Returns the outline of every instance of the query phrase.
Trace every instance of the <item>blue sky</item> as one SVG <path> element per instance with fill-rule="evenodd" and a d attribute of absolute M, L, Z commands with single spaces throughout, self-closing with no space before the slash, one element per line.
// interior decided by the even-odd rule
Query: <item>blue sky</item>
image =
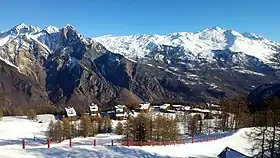
<path fill-rule="evenodd" d="M 280 41 L 280 0 L 2 0 L 1 5 L 0 14 L 1 18 L 0 25 L 0 30 L 6 30 L 20 23 L 24 23 L 43 27 L 47 25 L 53 25 L 59 27 L 69 24 L 73 25 L 78 31 L 89 37 L 99 36 L 108 34 L 119 35 L 142 34 L 142 33 L 151 34 L 155 33 L 160 34 L 164 34 L 172 32 L 195 32 L 209 27 L 220 26 L 225 28 L 234 29 L 240 32 L 250 32 L 255 33 L 273 40 Z"/>

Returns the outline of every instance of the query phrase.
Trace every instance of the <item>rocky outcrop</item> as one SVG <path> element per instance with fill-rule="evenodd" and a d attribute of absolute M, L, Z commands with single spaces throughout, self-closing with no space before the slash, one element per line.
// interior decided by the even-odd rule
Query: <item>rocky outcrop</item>
<path fill-rule="evenodd" d="M 3 106 L 20 106 L 24 108 L 30 108 L 34 107 L 48 104 L 48 96 L 43 87 L 30 78 L 18 72 L 18 70 L 13 67 L 8 65 L 4 62 L 0 60 L 0 104 Z"/>

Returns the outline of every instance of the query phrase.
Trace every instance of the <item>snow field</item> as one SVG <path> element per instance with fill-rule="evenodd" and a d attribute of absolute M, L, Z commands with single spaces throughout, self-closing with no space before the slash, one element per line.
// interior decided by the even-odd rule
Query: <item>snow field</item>
<path fill-rule="evenodd" d="M 3 117 L 2 121 L 0 121 L 0 158 L 11 158 L 26 157 L 31 158 L 36 157 L 53 157 L 57 158 L 64 157 L 134 157 L 188 157 L 192 156 L 199 157 L 216 157 L 227 146 L 244 153 L 250 156 L 251 154 L 248 149 L 252 146 L 245 138 L 245 132 L 252 129 L 242 129 L 228 137 L 217 140 L 205 142 L 181 145 L 153 146 L 142 146 L 144 147 L 137 146 L 129 147 L 121 146 L 115 141 L 122 138 L 122 136 L 111 134 L 99 134 L 95 137 L 83 138 L 75 138 L 72 140 L 73 146 L 71 149 L 69 146 L 69 140 L 66 140 L 60 143 L 51 143 L 51 148 L 47 150 L 46 140 L 44 136 L 44 132 L 47 129 L 49 121 L 54 120 L 53 115 L 39 115 L 37 120 L 41 120 L 44 123 L 39 123 L 36 121 L 27 120 L 26 117 Z M 26 141 L 26 150 L 22 149 L 21 141 L 24 137 Z M 97 142 L 97 147 L 92 145 L 95 138 Z M 115 127 L 118 121 L 113 121 L 113 127 Z M 114 146 L 111 146 L 111 140 L 115 140 Z M 36 135 L 36 141 L 32 141 Z"/>

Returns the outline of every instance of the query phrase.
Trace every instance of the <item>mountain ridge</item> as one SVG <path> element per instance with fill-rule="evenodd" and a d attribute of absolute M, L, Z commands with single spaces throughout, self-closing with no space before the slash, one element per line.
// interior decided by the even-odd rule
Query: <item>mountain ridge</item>
<path fill-rule="evenodd" d="M 175 33 L 164 36 L 160 35 L 123 36 L 117 37 L 109 36 L 93 38 L 89 38 L 81 34 L 71 25 L 67 25 L 61 28 L 57 28 L 53 26 L 47 26 L 42 29 L 37 27 L 21 24 L 0 34 L 0 59 L 16 68 L 20 76 L 24 75 L 31 81 L 43 87 L 43 93 L 47 94 L 48 102 L 59 105 L 73 105 L 80 108 L 88 105 L 93 102 L 107 106 L 111 106 L 118 103 L 123 104 L 138 103 L 143 101 L 156 102 L 184 102 L 188 101 L 201 102 L 211 102 L 221 98 L 247 94 L 254 88 L 266 83 L 279 81 L 280 59 L 280 44 L 250 33 L 241 34 L 235 31 L 217 27 L 206 29 L 200 32 L 192 33 Z M 3 77 L 1 82 L 6 82 Z"/>

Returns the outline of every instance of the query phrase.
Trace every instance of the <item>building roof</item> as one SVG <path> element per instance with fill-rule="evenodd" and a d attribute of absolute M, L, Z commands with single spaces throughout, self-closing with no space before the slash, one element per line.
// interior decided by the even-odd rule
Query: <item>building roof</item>
<path fill-rule="evenodd" d="M 91 116 L 99 116 L 99 113 L 93 113 L 95 114 L 91 114 Z"/>
<path fill-rule="evenodd" d="M 160 106 L 160 109 L 166 109 L 171 105 L 169 104 L 164 104 Z"/>
<path fill-rule="evenodd" d="M 116 113 L 123 113 L 124 111 L 124 109 L 122 108 L 116 108 Z"/>
<path fill-rule="evenodd" d="M 181 108 L 185 106 L 181 105 L 172 105 L 172 107 L 177 108 Z"/>
<path fill-rule="evenodd" d="M 68 117 L 75 116 L 77 116 L 75 109 L 72 107 L 65 107 L 65 110 Z"/>
<path fill-rule="evenodd" d="M 214 107 L 219 107 L 221 106 L 216 104 L 210 103 L 205 103 L 209 106 Z"/>
<path fill-rule="evenodd" d="M 246 156 L 246 155 L 239 152 L 235 150 L 228 147 L 227 147 L 217 156 L 220 158 L 248 158 L 248 156 Z"/>
<path fill-rule="evenodd" d="M 89 108 L 91 112 L 95 112 L 98 111 L 98 107 L 97 104 L 91 103 L 93 104 L 89 105 Z"/>
<path fill-rule="evenodd" d="M 108 113 L 106 114 L 112 114 L 116 112 L 111 110 L 106 112 Z"/>
<path fill-rule="evenodd" d="M 125 115 L 123 113 L 120 113 L 116 114 L 116 117 L 123 117 Z"/>
<path fill-rule="evenodd" d="M 124 113 L 118 113 L 117 112 L 116 117 L 127 117 L 128 114 L 126 112 Z"/>
<path fill-rule="evenodd" d="M 123 109 L 127 107 L 124 105 L 117 105 L 116 104 L 115 109 Z"/>
<path fill-rule="evenodd" d="M 140 110 L 148 110 L 150 107 L 150 103 L 143 103 L 139 104 L 140 106 Z"/>
<path fill-rule="evenodd" d="M 211 110 L 197 108 L 188 109 L 191 111 L 196 111 L 202 113 L 209 113 L 210 111 Z"/>
<path fill-rule="evenodd" d="M 183 110 L 187 111 L 191 109 L 191 106 L 187 106 L 183 107 Z"/>

